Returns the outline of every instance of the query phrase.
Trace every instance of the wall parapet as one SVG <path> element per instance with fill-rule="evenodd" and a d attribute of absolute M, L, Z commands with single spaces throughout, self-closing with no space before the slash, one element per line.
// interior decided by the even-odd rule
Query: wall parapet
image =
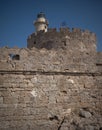
<path fill-rule="evenodd" d="M 39 35 L 40 34 L 44 34 L 42 35 L 49 33 L 66 33 L 67 36 L 67 33 L 70 33 L 70 35 L 74 36 L 75 32 L 77 34 L 81 33 L 79 34 L 83 36 L 85 33 L 85 35 L 94 36 L 96 39 L 96 34 L 88 30 L 84 30 L 79 28 L 71 28 L 65 27 L 67 28 L 59 28 L 59 30 L 56 29 L 58 28 L 49 28 L 47 32 L 42 31 L 42 30 L 37 33 L 32 33 L 32 34 L 28 36 L 28 40 L 29 39 L 33 36 Z"/>
<path fill-rule="evenodd" d="M 68 37 L 70 39 L 69 43 L 72 44 L 73 40 L 75 43 L 75 40 L 83 41 L 85 45 L 86 42 L 86 44 L 88 43 L 97 45 L 96 44 L 96 35 L 88 30 L 82 30 L 78 28 L 71 28 L 73 29 L 67 28 L 60 28 L 59 31 L 55 28 L 50 28 L 52 29 L 48 29 L 48 32 L 45 32 L 41 31 L 37 33 L 33 33 L 28 37 L 27 42 L 27 47 L 30 48 L 34 47 L 41 48 L 45 48 L 49 49 L 56 48 L 63 48 L 63 43 L 62 39 L 66 39 L 65 40 L 67 39 L 64 37 Z M 50 44 L 49 46 L 51 46 L 47 48 L 47 45 Z M 76 43 L 78 43 L 77 41 Z"/>

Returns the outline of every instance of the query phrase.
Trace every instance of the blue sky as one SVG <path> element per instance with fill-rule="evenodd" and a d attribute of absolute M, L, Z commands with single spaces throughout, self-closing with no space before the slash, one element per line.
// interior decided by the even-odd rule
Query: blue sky
<path fill-rule="evenodd" d="M 92 32 L 96 33 L 98 42 L 98 51 L 102 51 L 102 0 L 0 0 L 0 47 L 3 46 L 7 46 L 12 47 L 17 46 L 21 48 L 24 47 L 26 47 L 27 43 L 26 38 L 27 40 L 28 35 L 29 35 L 35 31 L 33 24 L 33 22 L 36 18 L 36 15 L 41 11 L 45 13 L 47 18 L 49 22 L 49 27 L 52 28 L 58 28 L 62 25 L 60 24 L 65 21 L 68 27 L 71 28 L 76 28 L 87 29 L 91 31 Z"/>

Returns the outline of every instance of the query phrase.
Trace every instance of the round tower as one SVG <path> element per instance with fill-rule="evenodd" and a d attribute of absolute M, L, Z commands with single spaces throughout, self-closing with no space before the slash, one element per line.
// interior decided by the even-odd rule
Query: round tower
<path fill-rule="evenodd" d="M 48 26 L 48 22 L 46 18 L 44 13 L 42 12 L 40 12 L 37 16 L 37 18 L 35 22 L 34 23 L 34 27 L 35 25 L 36 32 L 43 30 L 45 31 L 43 32 L 47 32 Z"/>

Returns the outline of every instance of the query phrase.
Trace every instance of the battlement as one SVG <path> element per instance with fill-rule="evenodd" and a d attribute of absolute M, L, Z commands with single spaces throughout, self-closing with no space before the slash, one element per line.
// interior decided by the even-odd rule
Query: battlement
<path fill-rule="evenodd" d="M 74 37 L 75 33 L 78 34 L 82 35 L 80 36 L 87 35 L 90 37 L 93 36 L 95 39 L 96 41 L 96 34 L 88 30 L 83 30 L 79 28 L 73 28 L 71 29 L 67 27 L 65 28 L 59 28 L 59 30 L 56 28 L 50 28 L 49 27 L 48 32 L 46 32 L 42 31 L 42 30 L 36 33 L 32 33 L 30 36 L 36 35 L 35 36 L 40 34 L 51 33 L 65 33 L 67 35 L 70 33 L 71 36 Z M 28 38 L 29 40 L 29 37 Z"/>
<path fill-rule="evenodd" d="M 59 33 L 62 32 L 68 33 L 69 32 L 73 34 L 73 32 L 76 33 L 74 32 L 78 33 L 82 33 L 83 35 L 83 33 L 89 35 L 95 35 L 96 37 L 95 33 L 92 32 L 88 30 L 84 30 L 79 28 L 73 28 L 63 27 L 62 29 L 62 27 L 58 29 L 56 28 L 48 28 L 48 32 L 45 32 L 41 30 L 42 31 L 36 32 L 38 33 L 42 33 L 40 32 L 45 33 L 54 32 L 52 33 L 57 32 Z M 35 34 L 36 34 L 36 33 L 35 32 Z"/>
<path fill-rule="evenodd" d="M 35 47 L 40 49 L 41 48 L 52 49 L 67 48 L 66 43 L 63 42 L 64 41 L 66 42 L 67 41 L 71 43 L 68 43 L 73 45 L 71 46 L 75 47 L 74 46 L 73 44 L 77 43 L 75 44 L 78 44 L 78 42 L 83 42 L 84 44 L 88 44 L 88 43 L 93 45 L 96 46 L 96 35 L 93 33 L 87 30 L 82 30 L 78 28 L 71 28 L 73 29 L 67 28 L 61 28 L 58 30 L 55 28 L 51 28 L 47 30 L 49 31 L 45 33 L 44 31 L 40 31 L 37 33 L 33 33 L 28 37 L 27 42 L 28 43 L 27 46 L 29 48 Z M 74 40 L 74 43 L 72 43 L 73 42 Z M 64 43 L 64 47 L 63 45 Z"/>

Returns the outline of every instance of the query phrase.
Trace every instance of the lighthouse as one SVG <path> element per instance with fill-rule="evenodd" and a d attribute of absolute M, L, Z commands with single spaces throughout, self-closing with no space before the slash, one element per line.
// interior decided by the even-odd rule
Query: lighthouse
<path fill-rule="evenodd" d="M 42 31 L 47 32 L 48 26 L 48 22 L 44 13 L 42 12 L 40 12 L 37 16 L 37 18 L 35 22 L 34 23 L 34 27 L 35 25 L 36 32 L 38 32 L 42 30 Z"/>

